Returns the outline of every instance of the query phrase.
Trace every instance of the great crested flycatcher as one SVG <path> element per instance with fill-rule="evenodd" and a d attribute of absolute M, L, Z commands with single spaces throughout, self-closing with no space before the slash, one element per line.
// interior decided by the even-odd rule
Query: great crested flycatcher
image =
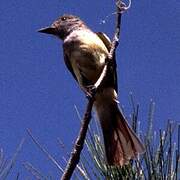
<path fill-rule="evenodd" d="M 92 86 L 98 79 L 102 71 L 111 46 L 111 42 L 107 36 L 103 33 L 95 33 L 88 28 L 82 20 L 78 17 L 71 15 L 63 15 L 54 22 L 51 26 L 44 28 L 40 29 L 39 32 L 44 33 L 50 34 L 54 35 L 63 40 L 63 44 L 64 60 L 67 67 L 72 74 L 75 79 L 83 90 L 87 89 L 87 87 Z M 143 145 L 133 131 L 129 126 L 120 108 L 118 108 L 117 93 L 117 78 L 116 69 L 114 66 L 113 71 L 108 71 L 107 77 L 103 84 L 96 93 L 95 98 L 94 106 L 96 110 L 102 129 L 104 140 L 105 150 L 107 162 L 110 165 L 118 165 L 122 166 L 128 163 L 130 159 L 134 158 L 140 153 L 144 153 L 144 147 Z"/>

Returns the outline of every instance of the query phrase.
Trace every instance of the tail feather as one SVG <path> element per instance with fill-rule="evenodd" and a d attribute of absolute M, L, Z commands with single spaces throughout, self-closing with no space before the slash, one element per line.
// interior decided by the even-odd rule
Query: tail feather
<path fill-rule="evenodd" d="M 108 95 L 112 91 L 109 91 L 104 94 L 101 93 L 97 98 L 95 104 L 96 109 L 100 122 L 102 129 L 104 140 L 105 150 L 106 154 L 107 162 L 110 165 L 118 165 L 122 166 L 128 163 L 130 159 L 136 158 L 138 154 L 140 154 L 144 152 L 144 147 L 137 136 L 129 126 L 122 113 L 119 109 L 116 101 L 113 100 L 112 96 Z"/>

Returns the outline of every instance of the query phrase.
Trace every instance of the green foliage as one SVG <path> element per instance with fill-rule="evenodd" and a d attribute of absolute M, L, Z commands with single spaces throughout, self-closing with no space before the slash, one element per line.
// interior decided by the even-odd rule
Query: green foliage
<path fill-rule="evenodd" d="M 146 152 L 142 155 L 138 156 L 136 160 L 131 161 L 130 164 L 123 167 L 107 166 L 105 162 L 105 153 L 103 147 L 102 136 L 99 129 L 99 125 L 97 120 L 94 128 L 93 124 L 89 129 L 88 136 L 86 139 L 86 143 L 87 151 L 83 152 L 87 155 L 81 155 L 81 159 L 80 168 L 83 173 L 79 173 L 80 177 L 84 179 L 104 179 L 113 180 L 122 179 L 124 180 L 129 179 L 142 180 L 146 179 L 155 180 L 178 180 L 180 177 L 178 174 L 180 171 L 180 165 L 179 167 L 180 159 L 180 125 L 175 124 L 170 121 L 167 122 L 167 126 L 165 130 L 160 129 L 157 133 L 153 130 L 153 123 L 154 115 L 155 103 L 151 101 L 149 109 L 148 118 L 148 126 L 147 131 L 144 136 L 142 136 L 139 129 L 139 124 L 138 117 L 139 105 L 135 106 L 132 96 L 131 97 L 133 111 L 131 115 L 132 127 L 136 133 L 140 136 L 146 147 Z"/>

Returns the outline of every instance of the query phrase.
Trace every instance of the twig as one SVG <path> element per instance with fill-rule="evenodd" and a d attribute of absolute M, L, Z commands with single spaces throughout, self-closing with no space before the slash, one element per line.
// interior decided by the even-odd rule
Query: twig
<path fill-rule="evenodd" d="M 13 155 L 13 156 L 4 168 L 0 174 L 0 179 L 6 179 L 12 168 L 16 161 L 16 159 L 18 155 L 22 148 L 25 141 L 25 138 L 23 138 L 17 148 L 14 154 Z"/>
<path fill-rule="evenodd" d="M 69 180 L 71 177 L 78 163 L 79 163 L 81 151 L 82 151 L 86 135 L 91 118 L 91 114 L 92 108 L 94 101 L 94 97 L 95 93 L 90 97 L 89 98 L 88 103 L 86 109 L 82 123 L 79 133 L 69 160 L 63 174 L 61 178 L 61 180 Z M 108 55 L 107 62 L 104 67 L 102 72 L 99 78 L 95 84 L 94 85 L 97 91 L 98 88 L 101 84 L 106 75 L 108 65 L 113 61 L 115 53 L 115 51 L 118 45 L 120 32 L 121 17 L 121 13 L 125 10 L 124 7 L 124 3 L 121 2 L 121 0 L 117 0 L 116 3 L 117 8 L 116 21 L 116 25 L 115 30 L 114 37 L 112 42 L 110 51 Z"/>
<path fill-rule="evenodd" d="M 75 168 L 78 163 L 80 158 L 80 154 L 83 148 L 84 142 L 86 135 L 86 134 L 91 117 L 91 113 L 93 104 L 94 102 L 94 98 L 92 97 L 91 99 L 90 97 L 86 108 L 86 112 L 84 116 L 83 120 L 78 137 L 75 144 L 73 151 L 72 151 L 70 159 L 69 159 L 65 170 L 61 178 L 63 180 L 69 180 L 71 177 Z"/>
<path fill-rule="evenodd" d="M 87 175 L 85 171 L 77 164 L 76 168 L 77 166 L 77 169 L 81 175 L 85 180 L 90 180 Z M 65 157 L 63 157 L 63 159 L 67 164 L 67 161 Z"/>
<path fill-rule="evenodd" d="M 78 171 L 80 172 L 81 176 L 85 178 L 87 180 L 89 180 L 88 175 L 87 177 L 86 171 L 77 164 L 77 166 L 76 166 Z M 65 154 L 67 154 L 67 157 L 71 156 L 67 153 L 65 145 L 58 137 L 58 141 L 60 145 L 61 149 L 63 149 Z M 63 161 L 65 161 L 66 164 L 67 162 L 66 156 L 65 158 L 64 156 L 62 157 Z"/>
<path fill-rule="evenodd" d="M 41 146 L 41 145 L 35 138 L 32 134 L 32 132 L 28 129 L 27 128 L 27 133 L 28 133 L 32 140 L 43 153 L 47 156 L 49 160 L 51 160 L 56 167 L 62 172 L 65 171 L 63 169 L 54 158 L 50 155 L 48 151 Z"/>
<path fill-rule="evenodd" d="M 25 162 L 24 164 L 23 162 L 23 166 L 33 175 L 36 180 L 41 180 L 42 179 L 47 180 L 47 178 L 43 175 L 42 175 L 40 171 L 33 166 L 33 165 L 28 162 Z"/>

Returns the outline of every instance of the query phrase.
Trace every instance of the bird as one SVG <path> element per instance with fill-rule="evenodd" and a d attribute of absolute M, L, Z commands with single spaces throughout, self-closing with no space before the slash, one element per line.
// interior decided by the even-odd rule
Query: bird
<path fill-rule="evenodd" d="M 77 16 L 68 14 L 64 14 L 54 21 L 50 26 L 43 28 L 39 29 L 38 32 L 43 33 L 49 34 L 55 36 L 63 42 L 62 44 L 64 57 L 64 61 L 68 69 L 83 91 L 88 92 L 88 88 L 93 86 L 96 82 L 101 74 L 105 65 L 107 61 L 108 54 L 111 48 L 111 42 L 109 38 L 105 33 L 99 32 L 94 32 Z M 118 104 L 118 96 L 117 98 L 118 91 L 117 76 L 115 58 L 113 64 L 107 71 L 106 77 L 101 86 L 97 91 L 95 95 L 95 100 L 93 106 L 97 114 L 100 124 L 102 131 L 105 150 L 105 157 L 107 165 L 112 166 L 123 166 L 129 164 L 130 160 L 137 158 L 138 154 L 144 153 L 145 149 L 143 144 L 132 129 L 130 127 L 121 109 Z"/>

